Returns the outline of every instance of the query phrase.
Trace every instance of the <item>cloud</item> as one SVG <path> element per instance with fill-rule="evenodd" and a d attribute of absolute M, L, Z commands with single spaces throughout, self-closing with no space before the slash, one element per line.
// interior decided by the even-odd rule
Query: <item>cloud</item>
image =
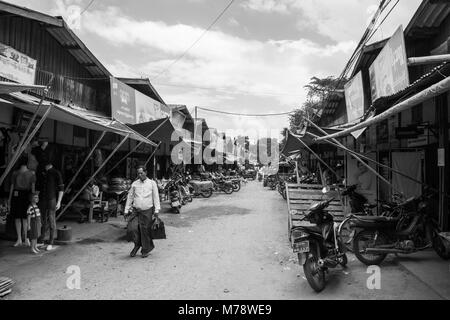
<path fill-rule="evenodd" d="M 312 0 L 303 0 L 299 1 L 291 0 L 247 0 L 241 5 L 246 9 L 260 12 L 277 13 L 294 13 L 298 16 L 297 27 L 301 30 L 306 28 L 312 30 L 337 42 L 353 40 L 355 41 L 360 39 L 366 27 L 379 5 L 379 0 Z M 406 24 L 422 0 L 399 1 L 400 2 L 383 26 L 384 31 L 390 36 L 401 23 Z M 392 1 L 390 8 L 396 1 Z"/>
<path fill-rule="evenodd" d="M 325 76 L 338 73 L 344 64 L 346 58 L 355 46 L 353 42 L 344 42 L 333 45 L 323 46 L 305 39 L 275 41 L 271 40 L 265 41 L 247 40 L 218 31 L 211 31 L 181 59 L 156 80 L 158 81 L 202 87 L 214 87 L 237 93 L 246 92 L 274 96 L 283 104 L 292 104 L 304 98 L 303 87 L 312 75 L 321 75 Z M 83 22 L 84 30 L 96 34 L 115 47 L 141 48 L 151 56 L 146 64 L 135 66 L 143 73 L 149 74 L 151 79 L 165 69 L 196 40 L 203 31 L 202 29 L 182 24 L 169 25 L 160 21 L 138 21 L 121 14 L 119 8 L 110 8 L 104 11 L 86 12 Z M 155 55 L 161 56 L 161 52 L 165 55 L 164 59 L 156 58 Z M 124 61 L 128 65 L 133 66 L 133 61 Z"/>
<path fill-rule="evenodd" d="M 261 12 L 268 13 L 272 13 L 289 14 L 289 10 L 292 6 L 295 1 L 293 0 L 284 0 L 280 1 L 276 0 L 247 0 L 240 5 L 246 9 Z"/>
<path fill-rule="evenodd" d="M 230 17 L 227 22 L 228 24 L 229 25 L 233 27 L 241 26 L 240 25 L 240 24 L 234 17 Z"/>

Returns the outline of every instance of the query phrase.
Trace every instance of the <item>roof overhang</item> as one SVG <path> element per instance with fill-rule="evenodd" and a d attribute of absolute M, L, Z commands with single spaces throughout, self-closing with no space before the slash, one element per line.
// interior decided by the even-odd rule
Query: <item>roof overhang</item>
<path fill-rule="evenodd" d="M 171 123 L 169 118 L 163 118 L 165 119 L 160 119 L 148 122 L 132 125 L 130 125 L 130 129 L 131 128 L 143 136 L 153 140 L 160 141 L 167 143 L 174 142 L 178 142 L 178 139 L 174 140 L 171 138 L 180 137 L 177 133 L 174 137 L 172 133 L 177 132 Z"/>
<path fill-rule="evenodd" d="M 61 45 L 63 49 L 68 51 L 94 78 L 99 78 L 112 76 L 110 73 L 100 62 L 69 27 L 62 17 L 55 17 L 23 7 L 0 1 L 0 16 L 5 13 L 16 16 L 37 21 L 43 24 L 43 28 Z"/>
<path fill-rule="evenodd" d="M 38 116 L 42 116 L 48 108 L 51 108 L 47 118 L 73 125 L 96 131 L 102 131 L 115 133 L 123 136 L 127 136 L 131 139 L 143 142 L 156 147 L 156 144 L 133 130 L 126 125 L 117 121 L 87 110 L 75 109 L 67 106 L 63 106 L 44 100 L 38 111 Z M 5 95 L 2 95 L 3 98 L 11 103 L 16 107 L 32 113 L 36 112 L 39 105 L 40 99 L 33 96 L 18 92 Z"/>

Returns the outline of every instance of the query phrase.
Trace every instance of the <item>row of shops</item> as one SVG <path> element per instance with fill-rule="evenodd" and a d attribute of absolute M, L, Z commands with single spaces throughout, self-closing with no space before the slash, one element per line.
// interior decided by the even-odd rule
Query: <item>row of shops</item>
<path fill-rule="evenodd" d="M 34 169 L 31 149 L 40 145 L 44 141 L 48 142 L 45 152 L 53 164 L 62 174 L 66 190 L 70 187 L 82 189 L 93 176 L 110 180 L 116 177 L 135 180 L 138 165 L 146 165 L 149 176 L 157 179 L 168 178 L 176 168 L 172 158 L 173 149 L 180 143 L 194 155 L 202 154 L 208 144 L 193 138 L 196 127 L 201 128 L 201 137 L 210 129 L 204 119 L 194 119 L 185 105 L 168 105 L 157 92 L 148 79 L 119 78 L 112 75 L 73 32 L 61 17 L 55 17 L 0 1 L 0 199 L 2 204 L 7 202 L 11 174 L 16 168 L 19 153 L 28 155 L 30 169 Z M 211 169 L 218 168 L 222 160 L 218 163 L 201 163 Z M 181 166 L 190 162 L 179 151 Z M 192 171 L 198 169 L 199 165 L 188 167 Z M 228 166 L 236 165 L 238 161 L 228 162 Z M 225 161 L 226 155 L 222 154 L 220 159 Z"/>
<path fill-rule="evenodd" d="M 450 163 L 449 144 L 449 121 L 448 103 L 450 96 L 450 4 L 446 2 L 436 2 L 424 0 L 405 29 L 401 26 L 389 39 L 364 46 L 354 66 L 350 78 L 342 92 L 336 92 L 325 101 L 323 111 L 314 121 L 298 132 L 288 132 L 288 142 L 284 152 L 287 156 L 292 150 L 301 149 L 303 153 L 302 160 L 312 168 L 320 166 L 324 171 L 328 169 L 334 171 L 342 165 L 343 171 L 338 173 L 341 183 L 344 178 L 347 185 L 366 185 L 362 191 L 373 204 L 378 199 L 388 201 L 396 194 L 402 194 L 404 198 L 421 195 L 425 188 L 433 188 L 438 195 L 432 205 L 432 210 L 442 229 L 449 230 Z M 364 163 L 356 159 L 356 155 L 365 158 Z"/>

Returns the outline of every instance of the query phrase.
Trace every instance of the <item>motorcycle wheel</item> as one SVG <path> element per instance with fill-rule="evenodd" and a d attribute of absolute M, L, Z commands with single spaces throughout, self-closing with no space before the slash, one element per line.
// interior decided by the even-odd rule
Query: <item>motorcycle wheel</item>
<path fill-rule="evenodd" d="M 286 201 L 287 197 L 286 188 L 285 190 L 284 188 L 282 195 L 283 199 L 285 199 Z"/>
<path fill-rule="evenodd" d="M 187 197 L 187 200 L 190 204 L 193 200 L 193 197 L 191 195 Z"/>
<path fill-rule="evenodd" d="M 207 198 L 211 197 L 212 193 L 213 193 L 212 189 L 210 189 L 206 191 L 202 191 L 201 193 L 202 197 Z"/>
<path fill-rule="evenodd" d="M 239 183 L 235 184 L 233 184 L 233 191 L 236 192 L 240 191 L 241 187 L 241 184 Z"/>
<path fill-rule="evenodd" d="M 342 258 L 342 262 L 339 264 L 344 268 L 346 268 L 347 267 L 348 259 L 347 255 L 345 253 Z"/>
<path fill-rule="evenodd" d="M 348 251 L 353 252 L 353 247 L 352 238 L 354 238 L 354 233 L 355 235 L 356 230 L 350 226 L 350 219 L 343 221 L 341 226 L 340 227 L 339 239 L 343 248 L 344 249 Z"/>
<path fill-rule="evenodd" d="M 309 284 L 316 292 L 320 292 L 324 289 L 326 285 L 325 278 L 325 270 L 318 268 L 318 259 L 315 254 L 310 254 L 303 265 L 304 274 Z"/>
<path fill-rule="evenodd" d="M 358 260 L 369 266 L 374 265 L 378 265 L 386 258 L 387 254 L 386 253 L 374 254 L 366 254 L 365 249 L 369 246 L 381 245 L 387 243 L 387 239 L 383 233 L 378 233 L 376 241 L 374 241 L 376 230 L 363 230 L 356 235 L 353 242 L 353 251 Z"/>
<path fill-rule="evenodd" d="M 440 257 L 445 260 L 446 260 L 450 259 L 450 252 L 447 252 L 446 247 L 443 240 L 436 231 L 432 233 L 434 234 L 433 235 L 432 244 L 433 248 L 438 255 Z"/>
<path fill-rule="evenodd" d="M 181 212 L 181 207 L 176 207 L 174 208 L 173 208 L 175 213 L 178 214 L 182 213 Z"/>
<path fill-rule="evenodd" d="M 231 186 L 225 186 L 223 189 L 223 191 L 227 194 L 232 194 L 233 192 L 233 187 Z"/>

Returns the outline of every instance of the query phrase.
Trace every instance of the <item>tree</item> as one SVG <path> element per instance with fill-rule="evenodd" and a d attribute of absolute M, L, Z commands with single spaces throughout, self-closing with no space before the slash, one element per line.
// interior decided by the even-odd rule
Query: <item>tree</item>
<path fill-rule="evenodd" d="M 324 102 L 338 91 L 342 91 L 346 82 L 345 78 L 341 80 L 332 76 L 324 78 L 312 77 L 307 85 L 303 86 L 307 89 L 307 100 L 289 116 L 289 129 L 294 132 L 300 130 L 304 124 L 304 118 L 308 118 L 314 121 L 319 116 L 320 118 L 321 110 L 326 106 Z"/>

